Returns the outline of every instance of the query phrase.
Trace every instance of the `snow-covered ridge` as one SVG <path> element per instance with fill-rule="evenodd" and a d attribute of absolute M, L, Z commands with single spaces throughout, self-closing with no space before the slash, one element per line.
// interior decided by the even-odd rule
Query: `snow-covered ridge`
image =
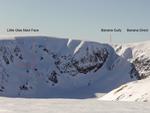
<path fill-rule="evenodd" d="M 63 39 L 48 37 L 37 36 L 35 37 L 15 37 L 12 41 L 12 39 L 6 40 L 1 38 L 0 43 L 0 95 L 7 96 L 35 97 L 52 97 L 58 95 L 64 95 L 64 92 L 71 91 L 78 92 L 82 91 L 86 89 L 87 91 L 92 89 L 93 95 L 97 92 L 108 92 L 124 83 L 138 79 L 139 75 L 135 73 L 135 69 L 130 62 L 123 58 L 117 55 L 113 48 L 109 45 L 95 42 L 83 41 L 77 40 Z M 69 92 L 68 95 L 72 95 Z"/>

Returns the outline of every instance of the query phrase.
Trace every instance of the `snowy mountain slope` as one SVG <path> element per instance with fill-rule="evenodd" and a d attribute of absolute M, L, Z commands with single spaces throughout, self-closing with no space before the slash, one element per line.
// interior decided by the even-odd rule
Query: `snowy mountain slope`
<path fill-rule="evenodd" d="M 140 78 L 145 78 L 150 75 L 150 41 L 145 41 L 147 42 L 132 43 L 130 44 L 116 45 L 114 47 L 118 55 L 122 57 L 132 63 L 135 67 L 138 72 L 138 74 L 142 77 Z"/>
<path fill-rule="evenodd" d="M 148 79 L 144 79 L 142 80 L 136 81 L 123 85 L 107 94 L 98 100 L 104 100 L 119 101 L 141 101 L 146 102 L 150 101 L 150 87 L 149 89 L 150 83 L 150 78 L 146 78 Z"/>
<path fill-rule="evenodd" d="M 136 69 L 133 67 L 131 63 L 124 58 L 117 55 L 113 48 L 107 44 L 103 44 L 94 42 L 83 41 L 77 40 L 63 39 L 48 37 L 42 37 L 16 37 L 13 39 L 8 39 L 6 40 L 1 38 L 0 43 L 0 95 L 4 96 L 37 97 L 51 97 L 56 96 L 58 97 L 68 95 L 72 95 L 71 92 L 79 92 L 84 90 L 89 91 L 93 93 L 92 95 L 97 92 L 107 92 L 127 82 L 139 79 L 139 75 L 136 73 Z M 87 96 L 85 93 L 85 97 Z"/>
<path fill-rule="evenodd" d="M 131 82 L 121 86 L 119 88 L 115 89 L 109 93 L 104 96 L 105 97 L 100 98 L 100 100 L 105 100 L 122 101 L 150 101 L 150 92 L 149 88 L 150 84 L 150 77 L 149 79 L 150 73 L 150 42 L 148 41 L 146 42 L 142 42 L 138 43 L 128 44 L 116 46 L 115 47 L 116 50 L 120 56 L 126 59 L 132 63 L 140 77 L 140 79 L 144 79 L 143 80 Z"/>

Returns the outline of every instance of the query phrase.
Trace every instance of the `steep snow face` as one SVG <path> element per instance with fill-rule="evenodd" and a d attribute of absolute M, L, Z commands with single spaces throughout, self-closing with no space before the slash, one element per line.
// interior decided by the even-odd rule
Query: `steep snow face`
<path fill-rule="evenodd" d="M 144 79 L 142 80 L 136 81 L 123 85 L 107 94 L 101 98 L 99 100 L 120 101 L 141 101 L 146 102 L 150 101 L 150 87 L 149 89 L 150 83 L 150 78 L 146 78 L 148 79 Z"/>
<path fill-rule="evenodd" d="M 68 91 L 80 92 L 84 89 L 88 89 L 89 88 L 95 91 L 103 92 L 107 92 L 119 86 L 124 83 L 138 79 L 136 74 L 135 76 L 134 70 L 132 73 L 132 66 L 130 62 L 123 58 L 117 55 L 112 47 L 106 44 L 76 40 L 61 39 L 49 37 L 18 37 L 13 40 L 0 40 L 0 95 L 7 96 L 35 97 L 41 97 L 54 95 L 63 94 Z"/>

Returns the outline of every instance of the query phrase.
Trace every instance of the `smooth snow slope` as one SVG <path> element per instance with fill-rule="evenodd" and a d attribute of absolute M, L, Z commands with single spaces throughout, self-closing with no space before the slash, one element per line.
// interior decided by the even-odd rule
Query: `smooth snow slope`
<path fill-rule="evenodd" d="M 126 84 L 121 86 L 118 88 L 112 91 L 104 96 L 100 98 L 100 100 L 104 100 L 119 101 L 141 101 L 146 102 L 150 101 L 150 78 L 146 78 L 148 79 L 144 79 L 142 80 L 136 81 L 129 83 Z"/>
<path fill-rule="evenodd" d="M 0 43 L 0 96 L 21 97 L 34 97 L 45 98 L 49 97 L 78 98 L 86 98 L 95 97 L 95 93 L 105 93 L 125 83 L 139 79 L 139 75 L 137 74 L 134 66 L 126 59 L 116 54 L 114 50 L 110 45 L 94 42 L 66 39 L 60 39 L 58 38 L 37 36 L 35 37 L 16 37 L 12 39 L 5 39 L 1 38 Z"/>
<path fill-rule="evenodd" d="M 149 113 L 150 111 L 150 103 L 146 103 L 140 102 L 136 103 L 134 102 L 110 102 L 98 101 L 95 99 L 55 99 L 30 99 L 8 98 L 0 98 L 0 113 Z"/>

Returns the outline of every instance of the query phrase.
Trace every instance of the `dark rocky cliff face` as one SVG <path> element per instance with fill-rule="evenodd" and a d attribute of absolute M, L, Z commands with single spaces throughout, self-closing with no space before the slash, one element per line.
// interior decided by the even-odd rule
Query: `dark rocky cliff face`
<path fill-rule="evenodd" d="M 55 64 L 57 68 L 60 72 L 61 73 L 68 73 L 73 76 L 74 76 L 80 73 L 87 74 L 89 72 L 93 71 L 95 72 L 102 67 L 106 60 L 109 54 L 107 50 L 106 49 L 102 49 L 100 48 L 99 50 L 90 52 L 87 47 L 86 50 L 85 48 L 86 53 L 79 57 L 79 56 L 77 55 L 82 53 L 82 51 L 79 51 L 79 53 L 77 53 L 71 56 L 72 55 L 66 56 L 62 56 L 54 55 L 58 58 L 54 58 L 55 60 Z"/>
<path fill-rule="evenodd" d="M 141 57 L 136 58 L 133 62 L 133 63 L 137 71 L 139 72 L 140 78 L 141 79 L 148 78 L 146 77 L 150 76 L 150 58 L 146 57 L 148 58 L 143 57 L 145 58 Z"/>

